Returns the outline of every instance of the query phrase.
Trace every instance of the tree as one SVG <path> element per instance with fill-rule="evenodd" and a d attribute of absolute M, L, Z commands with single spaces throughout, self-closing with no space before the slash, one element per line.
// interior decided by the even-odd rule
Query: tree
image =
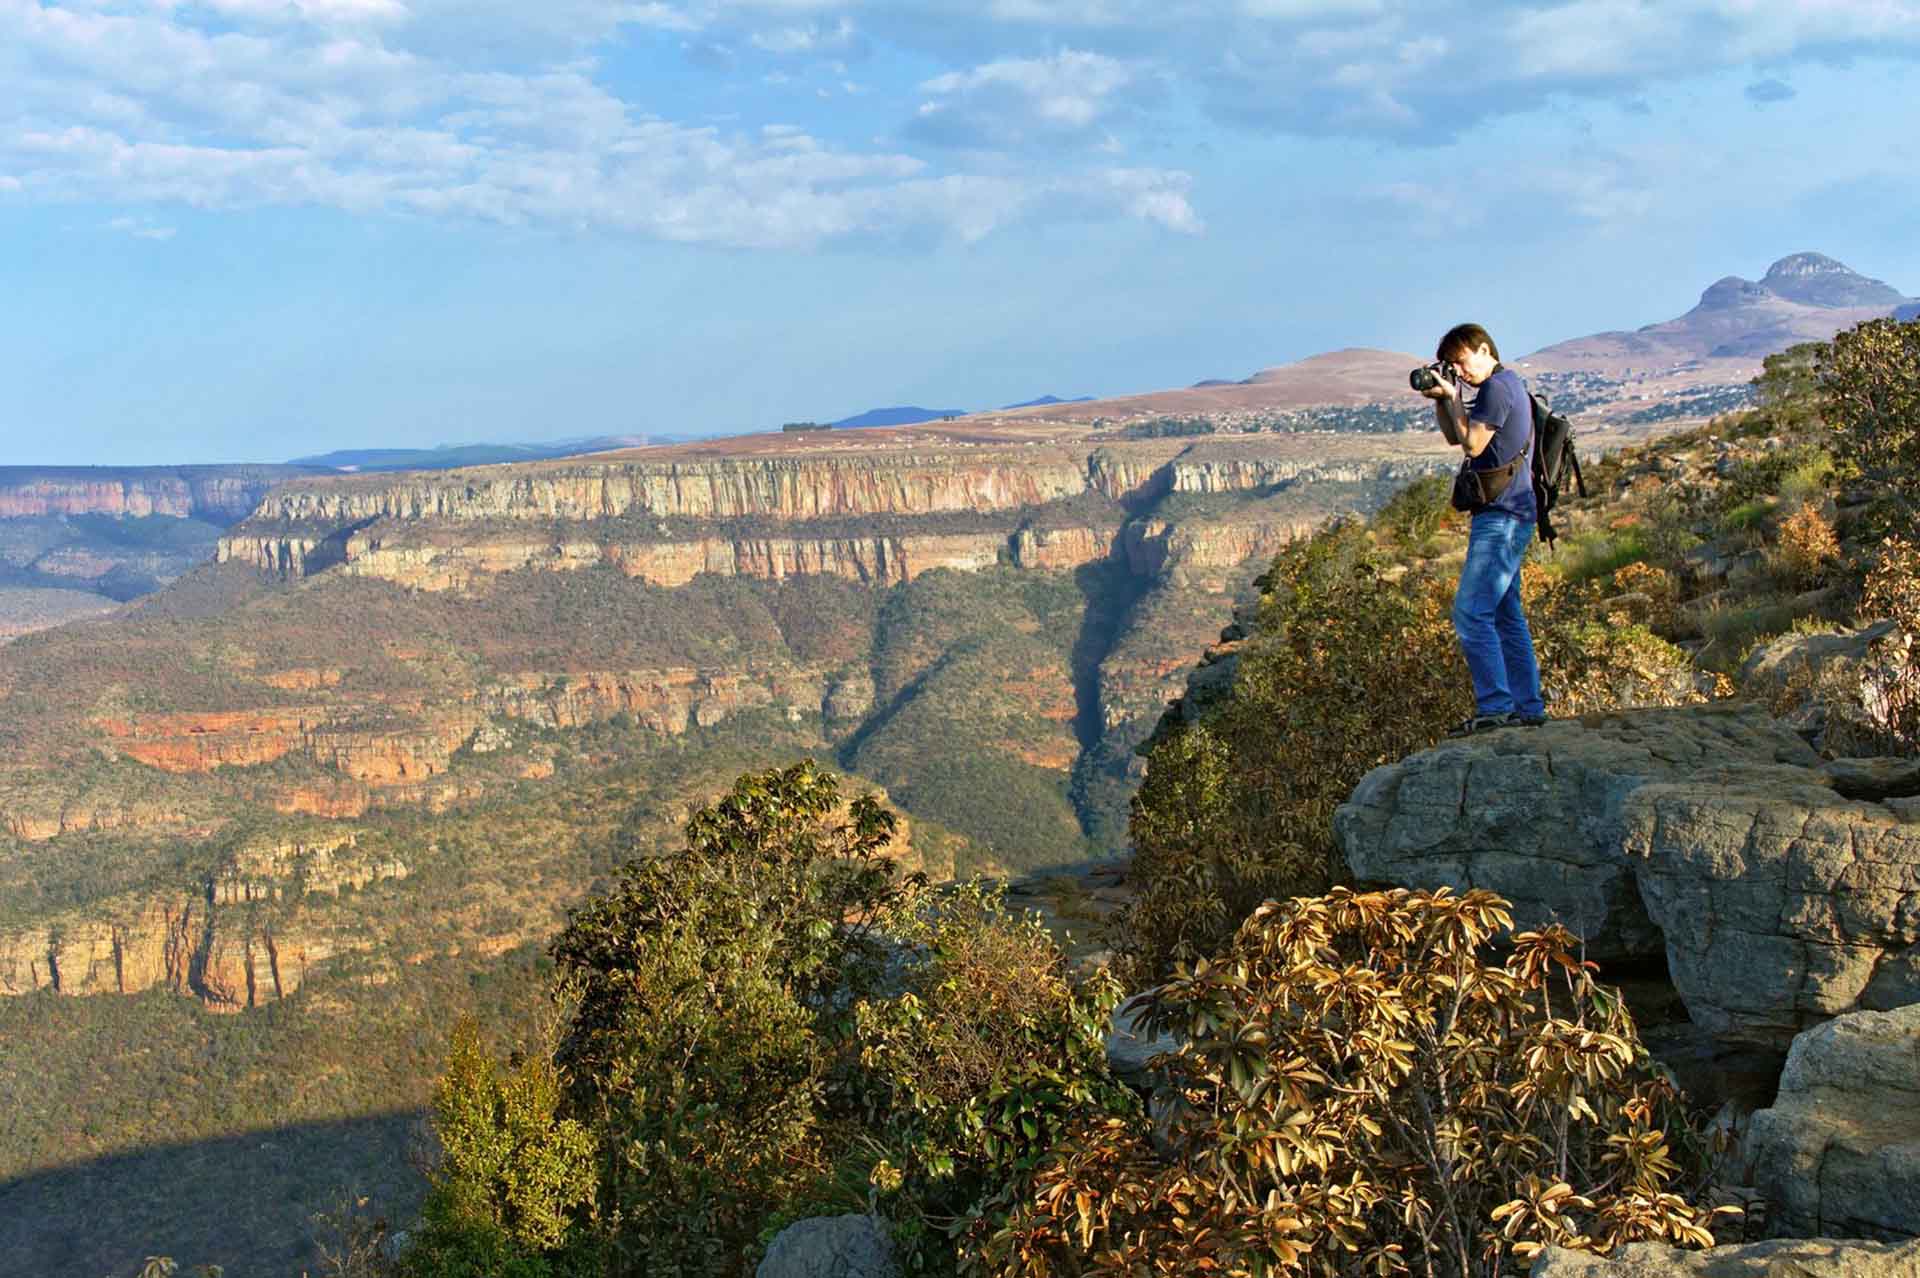
<path fill-rule="evenodd" d="M 889 858 L 895 819 L 871 796 L 856 797 L 843 811 L 835 778 L 808 763 L 741 777 L 728 795 L 689 819 L 684 850 L 655 859 L 628 861 L 615 888 L 577 911 L 550 949 L 578 1002 L 556 1058 L 570 1082 L 569 1111 L 593 1130 L 600 1149 L 601 1207 L 612 1228 L 613 1272 L 732 1273 L 771 1210 L 821 1174 L 825 1079 L 853 1002 L 877 983 L 885 953 L 874 931 L 899 892 Z"/>
<path fill-rule="evenodd" d="M 1920 471 L 1920 321 L 1898 322 L 1884 319 L 1869 321 L 1836 336 L 1829 351 L 1820 356 L 1816 367 L 1837 458 L 1848 471 L 1869 483 L 1891 521 L 1889 532 L 1911 532 L 1914 527 L 1914 498 L 1911 492 L 1911 477 Z"/>

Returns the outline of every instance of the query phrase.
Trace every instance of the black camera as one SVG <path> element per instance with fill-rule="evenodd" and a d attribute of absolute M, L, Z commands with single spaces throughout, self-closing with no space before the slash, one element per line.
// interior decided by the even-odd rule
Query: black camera
<path fill-rule="evenodd" d="M 1443 379 L 1450 383 L 1456 381 L 1452 368 L 1443 363 L 1436 363 L 1415 368 L 1409 375 L 1409 384 L 1413 390 L 1424 393 L 1438 386 Z"/>

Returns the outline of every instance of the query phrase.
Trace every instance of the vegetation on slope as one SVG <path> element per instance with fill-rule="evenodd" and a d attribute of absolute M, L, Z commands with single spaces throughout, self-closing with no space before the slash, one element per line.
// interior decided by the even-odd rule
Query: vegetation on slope
<path fill-rule="evenodd" d="M 1881 537 L 1914 521 L 1902 476 L 1920 461 L 1913 394 L 1920 326 L 1868 324 L 1825 347 L 1799 347 L 1770 359 L 1756 384 L 1759 406 L 1586 466 L 1592 500 L 1562 506 L 1560 549 L 1531 551 L 1522 579 L 1551 713 L 1564 716 L 1733 695 L 1744 661 L 1760 642 L 1792 630 L 1823 630 L 1890 616 L 1915 635 L 1910 542 Z M 1145 986 L 1222 949 L 1261 899 L 1319 892 L 1345 875 L 1333 855 L 1329 816 L 1367 771 L 1434 742 L 1471 704 L 1446 610 L 1465 545 L 1465 519 L 1446 507 L 1446 483 L 1436 478 L 1413 484 L 1367 524 L 1344 523 L 1284 552 L 1261 584 L 1261 601 L 1230 631 L 1232 656 L 1196 677 L 1183 704 L 1157 729 L 1132 815 L 1136 893 L 1118 946 L 1129 982 Z M 1875 713 L 1863 709 L 1860 671 L 1846 688 L 1814 688 L 1811 674 L 1775 705 L 1783 712 L 1815 695 L 1854 701 L 1852 721 L 1883 725 L 1856 737 L 1851 749 L 1913 749 L 1899 706 L 1915 672 L 1891 646 L 1867 684 Z"/>

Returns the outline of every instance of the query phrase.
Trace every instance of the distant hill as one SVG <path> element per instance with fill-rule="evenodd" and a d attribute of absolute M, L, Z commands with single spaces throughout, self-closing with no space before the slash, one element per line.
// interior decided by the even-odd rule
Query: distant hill
<path fill-rule="evenodd" d="M 1037 398 L 1006 406 L 1001 411 L 1011 411 L 1019 409 L 1042 407 L 1063 404 L 1092 402 L 1093 397 L 1085 396 L 1070 398 L 1063 398 L 1050 395 L 1044 395 Z"/>
<path fill-rule="evenodd" d="M 1731 275 L 1709 285 L 1694 308 L 1678 318 L 1627 331 L 1605 332 L 1550 346 L 1526 358 L 1534 368 L 1616 372 L 1626 367 L 1649 368 L 1702 360 L 1756 362 L 1767 355 L 1800 342 L 1826 340 L 1847 327 L 1900 310 L 1912 313 L 1920 307 L 1883 281 L 1862 276 L 1839 261 L 1817 253 L 1797 253 L 1774 262 L 1758 282 Z"/>
<path fill-rule="evenodd" d="M 1003 411 L 1088 422 L 1098 419 L 1121 420 L 1156 415 L 1210 415 L 1291 411 L 1321 406 L 1346 407 L 1405 399 L 1407 370 L 1422 361 L 1411 354 L 1362 348 L 1351 348 L 1319 354 L 1291 364 L 1263 369 L 1242 380 L 1209 379 L 1191 387 L 1077 401 L 1069 413 L 1056 404 L 1051 411 L 1032 409 Z"/>
<path fill-rule="evenodd" d="M 844 428 L 891 427 L 917 424 L 965 415 L 968 410 L 960 409 L 931 410 L 915 406 L 898 406 L 875 409 L 837 421 L 833 425 Z"/>
<path fill-rule="evenodd" d="M 1894 313 L 1894 318 L 1900 321 L 1905 322 L 1920 320 L 1920 301 L 1897 308 Z"/>
<path fill-rule="evenodd" d="M 670 440 L 639 435 L 593 437 L 533 444 L 486 444 L 443 445 L 429 449 L 345 449 L 297 459 L 291 464 L 354 472 L 446 469 L 465 466 L 542 460 L 635 447 Z"/>

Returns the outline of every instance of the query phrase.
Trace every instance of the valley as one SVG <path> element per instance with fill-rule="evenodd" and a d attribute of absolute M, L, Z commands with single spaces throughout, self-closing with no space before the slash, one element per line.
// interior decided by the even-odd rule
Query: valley
<path fill-rule="evenodd" d="M 394 1143 L 426 1096 L 453 1015 L 470 1008 L 504 1038 L 534 1015 L 546 941 L 623 860 L 671 847 L 681 818 L 747 770 L 813 757 L 903 816 L 894 858 L 932 878 L 1027 879 L 1126 856 L 1128 807 L 1144 767 L 1135 752 L 1280 548 L 1335 517 L 1375 511 L 1410 482 L 1455 464 L 1404 385 L 1411 354 L 1343 350 L 1229 383 L 891 427 L 785 432 L 486 466 L 338 475 L 290 467 L 192 467 L 150 472 L 0 471 L 0 1034 L 17 1049 L 0 1066 L 0 1181 L 76 1196 L 167 1142 L 229 1150 L 230 1165 L 195 1173 L 202 1202 L 271 1181 L 288 1202 L 259 1207 L 264 1247 L 353 1178 L 355 1133 Z M 1760 285 L 1710 288 L 1697 311 L 1660 327 L 1554 346 L 1519 361 L 1580 422 L 1582 455 L 1595 457 L 1740 404 L 1770 342 L 1846 318 L 1860 296 L 1779 264 Z M 114 1227 L 126 1247 L 175 1229 L 158 1210 Z M 307 1171 L 247 1136 L 300 1129 Z M 124 1255 L 88 1252 L 73 1264 L 126 1267 Z"/>

